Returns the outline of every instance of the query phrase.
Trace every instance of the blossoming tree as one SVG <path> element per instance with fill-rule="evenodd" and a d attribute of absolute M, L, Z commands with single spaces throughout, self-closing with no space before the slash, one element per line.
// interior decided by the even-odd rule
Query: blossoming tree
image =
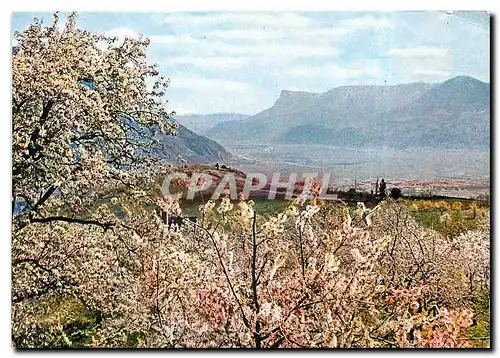
<path fill-rule="evenodd" d="M 171 132 L 176 128 L 165 108 L 164 96 L 168 81 L 159 75 L 157 68 L 147 63 L 146 54 L 149 41 L 143 38 L 123 40 L 94 34 L 75 27 L 76 13 L 68 16 L 65 26 L 61 28 L 57 12 L 50 27 L 37 20 L 25 30 L 15 34 L 16 44 L 12 57 L 12 150 L 12 207 L 13 215 L 12 268 L 13 335 L 19 344 L 33 344 L 34 329 L 28 318 L 44 299 L 64 295 L 77 296 L 87 304 L 97 306 L 103 312 L 109 310 L 117 293 L 116 285 L 127 291 L 125 267 L 133 268 L 133 252 L 140 224 L 118 219 L 106 205 L 95 208 L 96 199 L 106 198 L 105 194 L 119 187 L 127 191 L 129 198 L 152 201 L 140 188 L 147 187 L 148 171 L 155 167 L 151 163 L 155 156 L 150 154 L 159 147 L 155 139 L 155 131 Z M 143 218 L 144 225 L 153 225 L 154 221 Z"/>
<path fill-rule="evenodd" d="M 452 278 L 455 273 L 443 255 L 458 257 L 469 250 L 468 245 L 453 249 L 455 244 L 431 231 L 424 230 L 412 219 L 400 204 L 388 202 L 369 212 L 361 206 L 353 217 L 346 206 L 294 201 L 285 212 L 267 218 L 256 215 L 251 202 L 240 201 L 236 207 L 226 196 L 218 205 L 210 201 L 200 207 L 203 217 L 196 235 L 188 230 L 175 234 L 175 239 L 164 245 L 158 244 L 142 281 L 143 320 L 141 327 L 155 327 L 146 334 L 145 346 L 212 347 L 252 347 L 261 348 L 284 347 L 465 347 L 469 345 L 467 330 L 473 322 L 474 312 L 466 305 L 456 303 L 458 299 L 468 296 L 467 283 Z M 488 285 L 488 237 L 480 233 L 470 233 L 482 246 L 474 246 L 474 263 L 467 266 L 466 275 L 474 277 L 471 285 L 477 289 Z"/>

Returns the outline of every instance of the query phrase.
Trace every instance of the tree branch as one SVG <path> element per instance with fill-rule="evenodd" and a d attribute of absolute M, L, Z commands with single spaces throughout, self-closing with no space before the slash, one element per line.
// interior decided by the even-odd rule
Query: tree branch
<path fill-rule="evenodd" d="M 45 223 L 49 222 L 60 221 L 71 223 L 74 223 L 88 225 L 94 225 L 98 226 L 102 228 L 106 231 L 114 225 L 113 223 L 102 223 L 96 220 L 91 220 L 74 218 L 61 216 L 51 216 L 53 217 L 37 218 L 31 218 L 31 222 Z"/>

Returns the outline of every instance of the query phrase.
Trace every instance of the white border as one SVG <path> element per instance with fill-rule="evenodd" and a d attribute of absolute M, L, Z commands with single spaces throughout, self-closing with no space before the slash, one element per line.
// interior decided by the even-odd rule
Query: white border
<path fill-rule="evenodd" d="M 18 354 L 10 346 L 10 230 L 11 150 L 10 95 L 11 17 L 13 11 L 51 11 L 55 9 L 63 10 L 96 11 L 135 11 L 139 12 L 209 10 L 235 10 L 239 11 L 260 10 L 299 10 L 303 11 L 322 10 L 378 10 L 382 11 L 409 10 L 483 10 L 498 14 L 498 1 L 468 0 L 439 1 L 433 0 L 407 1 L 394 1 L 386 0 L 370 1 L 352 0 L 344 2 L 333 2 L 329 4 L 323 0 L 294 1 L 290 0 L 254 0 L 250 1 L 226 0 L 200 0 L 164 1 L 110 0 L 106 1 L 98 0 L 75 1 L 61 0 L 48 0 L 42 1 L 27 0 L 12 4 L 0 3 L 0 25 L 3 38 L 2 54 L 3 64 L 1 72 L 2 109 L 3 113 L 0 122 L 0 162 L 3 173 L 0 186 L 2 246 L 0 250 L 2 267 L 0 273 L 2 291 L 0 295 L 0 333 L 2 357 Z M 363 355 L 368 352 L 331 351 L 326 354 L 335 354 Z M 500 222 L 497 204 L 497 194 L 493 197 L 495 208 L 494 222 Z M 437 357 L 443 354 L 443 351 L 427 351 L 419 353 Z M 495 257 L 498 261 L 500 243 L 493 244 Z M 498 311 L 498 292 L 494 293 L 494 304 Z M 104 351 L 89 352 L 97 357 L 104 356 Z M 193 352 L 179 352 L 167 351 L 160 354 L 170 354 L 174 353 L 193 354 Z M 495 336 L 493 342 L 498 344 L 498 329 L 494 329 Z M 498 90 L 492 104 L 498 103 Z M 139 350 L 126 355 L 140 355 Z M 45 354 L 62 354 L 59 352 L 49 351 Z M 395 354 L 406 354 L 406 351 L 399 351 Z M 494 184 L 498 192 L 498 179 Z M 495 133 L 498 139 L 498 124 Z M 312 354 L 311 350 L 301 354 Z M 495 45 L 498 45 L 498 38 L 495 38 Z M 121 350 L 115 353 L 121 354 L 125 351 Z M 496 81 L 492 77 L 491 84 Z M 498 28 L 498 18 L 495 26 Z M 380 353 L 386 355 L 386 351 Z"/>

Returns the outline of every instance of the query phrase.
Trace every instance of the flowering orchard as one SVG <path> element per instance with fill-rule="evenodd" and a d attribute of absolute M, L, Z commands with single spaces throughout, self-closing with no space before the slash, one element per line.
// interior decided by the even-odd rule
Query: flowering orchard
<path fill-rule="evenodd" d="M 14 337 L 21 346 L 49 346 L 66 329 L 54 318 L 48 322 L 39 317 L 50 297 L 75 297 L 103 317 L 92 336 L 91 347 L 124 347 L 133 335 L 139 337 L 133 344 L 140 347 L 464 347 L 471 345 L 468 329 L 475 322 L 475 299 L 489 294 L 489 231 L 485 222 L 480 229 L 463 234 L 451 241 L 420 227 L 398 202 L 386 202 L 369 212 L 362 207 L 353 216 L 343 204 L 291 202 L 286 211 L 270 217 L 257 216 L 250 202 L 231 203 L 226 197 L 218 203 L 210 202 L 200 207 L 203 218 L 195 230 L 170 231 L 152 214 L 132 212 L 119 222 L 111 215 L 106 219 L 114 225 L 108 230 L 70 223 L 48 226 L 40 224 L 29 225 L 17 234 L 23 239 L 23 249 L 16 247 L 15 254 L 24 265 L 19 264 L 14 272 Z M 24 291 L 36 293 L 36 300 L 26 298 Z M 52 281 L 57 282 L 52 289 L 40 289 Z M 39 260 L 28 261 L 27 254 Z M 101 208 L 102 215 L 110 208 Z"/>
<path fill-rule="evenodd" d="M 488 343 L 488 332 L 477 335 L 480 302 L 489 301 L 489 217 L 478 216 L 478 227 L 450 238 L 419 224 L 402 203 L 388 199 L 369 211 L 362 203 L 353 211 L 344 203 L 300 198 L 290 201 L 285 211 L 271 215 L 259 215 L 251 201 L 232 200 L 227 196 L 201 204 L 198 224 L 170 231 L 153 207 L 175 215 L 182 211 L 177 200 L 161 195 L 151 171 L 153 156 L 143 155 L 156 145 L 151 131 L 175 129 L 161 99 L 166 83 L 146 61 L 147 39 L 118 40 L 88 33 L 75 27 L 75 15 L 71 15 L 63 29 L 56 22 L 48 27 L 36 22 L 16 37 L 18 44 L 13 59 L 13 101 L 12 338 L 14 347 L 295 347 L 328 347 L 335 348 L 368 347 L 472 347 L 479 341 Z M 155 173 L 164 172 L 160 164 L 154 164 Z"/>

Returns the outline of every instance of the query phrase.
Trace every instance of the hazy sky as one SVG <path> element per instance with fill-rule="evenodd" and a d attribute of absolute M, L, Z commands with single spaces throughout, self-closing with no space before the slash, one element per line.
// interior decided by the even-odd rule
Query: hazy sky
<path fill-rule="evenodd" d="M 170 13 L 79 13 L 77 25 L 89 30 L 119 36 L 142 34 L 152 39 L 148 55 L 150 60 L 159 64 L 162 74 L 171 78 L 171 86 L 167 95 L 170 102 L 170 109 L 180 113 L 192 112 L 199 113 L 232 112 L 254 114 L 271 106 L 278 97 L 281 90 L 299 90 L 315 92 L 324 92 L 336 86 L 355 84 L 393 84 L 418 81 L 437 82 L 459 75 L 469 75 L 489 83 L 490 59 L 488 14 L 480 12 L 462 12 L 450 14 L 433 12 L 248 12 L 228 13 L 224 12 Z M 50 24 L 53 15 L 46 13 L 13 13 L 12 30 L 23 30 L 35 16 Z"/>

